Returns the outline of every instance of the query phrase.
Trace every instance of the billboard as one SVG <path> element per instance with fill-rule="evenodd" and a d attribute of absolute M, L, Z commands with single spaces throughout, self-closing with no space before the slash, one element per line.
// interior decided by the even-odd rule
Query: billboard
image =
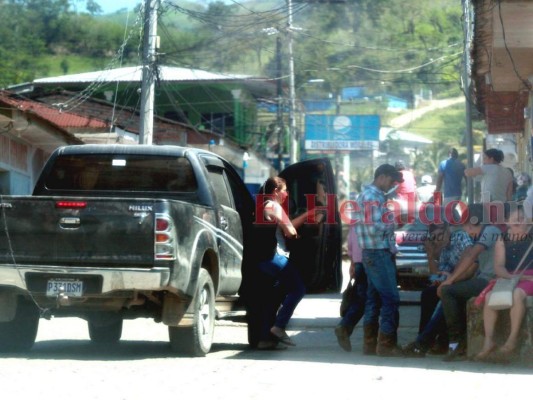
<path fill-rule="evenodd" d="M 305 150 L 377 150 L 379 143 L 380 119 L 379 115 L 322 115 L 314 114 L 305 116 Z"/>

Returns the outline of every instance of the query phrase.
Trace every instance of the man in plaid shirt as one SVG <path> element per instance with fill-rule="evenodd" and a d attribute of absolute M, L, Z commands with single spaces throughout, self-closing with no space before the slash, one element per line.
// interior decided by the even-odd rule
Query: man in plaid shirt
<path fill-rule="evenodd" d="M 370 355 L 376 354 L 380 356 L 402 356 L 401 348 L 397 345 L 397 331 L 399 323 L 399 310 L 400 300 L 396 276 L 396 268 L 393 258 L 393 250 L 395 245 L 393 213 L 386 207 L 387 195 L 397 184 L 403 182 L 402 174 L 393 166 L 389 164 L 382 164 L 375 170 L 373 182 L 364 188 L 357 201 L 359 210 L 356 225 L 359 243 L 362 250 L 362 260 L 368 280 L 367 300 L 365 305 L 363 354 Z"/>

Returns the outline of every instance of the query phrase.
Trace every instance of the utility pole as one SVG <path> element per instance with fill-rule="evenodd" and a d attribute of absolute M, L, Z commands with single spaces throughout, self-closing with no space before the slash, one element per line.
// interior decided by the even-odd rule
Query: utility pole
<path fill-rule="evenodd" d="M 293 164 L 297 162 L 298 146 L 299 142 L 297 136 L 295 114 L 296 110 L 295 77 L 294 65 L 293 42 L 293 28 L 292 24 L 293 20 L 292 4 L 292 0 L 287 0 L 288 4 L 288 41 L 289 63 L 289 94 L 290 98 L 289 111 L 289 125 L 290 147 L 290 164 Z"/>
<path fill-rule="evenodd" d="M 472 127 L 471 104 L 470 81 L 470 47 L 472 39 L 471 23 L 470 0 L 462 0 L 464 17 L 464 44 L 463 75 L 462 79 L 465 98 L 466 130 L 465 134 L 466 138 L 467 158 L 467 165 L 469 168 L 473 167 L 473 140 Z M 474 197 L 473 180 L 470 176 L 467 180 L 467 199 L 470 204 L 474 202 Z"/>
<path fill-rule="evenodd" d="M 277 34 L 276 43 L 276 61 L 277 93 L 277 130 L 278 152 L 278 171 L 281 171 L 283 168 L 283 154 L 284 146 L 281 145 L 284 141 L 283 103 L 283 99 L 282 78 L 281 80 L 282 72 L 281 49 L 282 45 L 281 41 L 281 37 Z"/>
<path fill-rule="evenodd" d="M 153 134 L 155 78 L 155 74 L 154 70 L 156 61 L 157 33 L 157 16 L 159 0 L 145 0 L 143 35 L 143 59 L 142 74 L 141 97 L 140 123 L 139 134 L 139 144 L 152 144 Z"/>

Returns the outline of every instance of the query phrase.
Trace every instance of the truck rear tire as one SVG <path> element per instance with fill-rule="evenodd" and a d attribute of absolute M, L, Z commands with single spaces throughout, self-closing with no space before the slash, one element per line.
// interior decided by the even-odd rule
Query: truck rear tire
<path fill-rule="evenodd" d="M 0 352 L 23 352 L 31 349 L 34 344 L 37 335 L 39 320 L 39 311 L 36 305 L 30 300 L 19 297 L 17 304 L 17 309 L 13 320 L 5 322 L 0 322 Z"/>
<path fill-rule="evenodd" d="M 205 269 L 201 269 L 199 275 L 197 289 L 191 307 L 193 307 L 193 327 L 168 326 L 170 344 L 173 351 L 197 357 L 205 356 L 210 350 L 212 345 L 215 321 L 215 296 L 214 285 L 211 277 Z"/>
<path fill-rule="evenodd" d="M 122 333 L 123 324 L 123 320 L 121 319 L 108 325 L 96 325 L 89 320 L 88 325 L 89 335 L 92 342 L 96 344 L 111 344 L 116 343 L 120 340 Z"/>

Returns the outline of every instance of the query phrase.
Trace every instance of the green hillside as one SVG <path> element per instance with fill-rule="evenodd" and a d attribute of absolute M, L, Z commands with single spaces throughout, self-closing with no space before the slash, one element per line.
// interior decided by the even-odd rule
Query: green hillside
<path fill-rule="evenodd" d="M 300 85 L 316 77 L 327 80 L 333 88 L 349 85 L 362 85 L 375 92 L 385 90 L 400 95 L 414 92 L 423 87 L 431 89 L 436 96 L 458 90 L 458 77 L 462 47 L 461 5 L 457 0 L 440 0 L 428 2 L 413 0 L 346 0 L 345 4 L 293 3 L 293 35 L 296 84 Z M 5 18 L 0 21 L 0 29 L 3 39 L 0 50 L 4 60 L 9 60 L 0 70 L 0 85 L 4 86 L 55 73 L 63 59 L 68 61 L 70 73 L 93 69 L 95 62 L 77 63 L 76 58 L 99 59 L 95 65 L 110 63 L 122 47 L 121 62 L 139 62 L 142 17 L 137 13 L 118 13 L 110 15 L 92 15 L 88 13 L 74 13 L 68 0 L 21 0 L 16 2 L 0 2 L 0 10 Z M 283 77 L 288 71 L 288 54 L 287 9 L 285 0 L 254 0 L 225 5 L 221 2 L 211 2 L 208 7 L 188 2 L 165 2 L 160 11 L 158 33 L 161 38 L 160 62 L 213 70 L 245 73 L 276 77 L 276 40 L 281 40 L 281 60 Z"/>
<path fill-rule="evenodd" d="M 453 0 L 436 0 L 429 2 L 414 0 L 348 0 L 343 4 L 307 3 L 303 0 L 293 2 L 292 27 L 296 91 L 298 98 L 332 98 L 345 87 L 361 87 L 365 100 L 342 104 L 344 113 L 379 113 L 385 123 L 389 117 L 383 95 L 392 95 L 405 100 L 411 105 L 419 94 L 430 93 L 435 99 L 461 96 L 460 80 L 463 38 L 461 1 Z M 15 2 L 0 1 L 0 33 L 3 39 L 0 43 L 0 88 L 43 77 L 84 72 L 129 65 L 138 65 L 141 61 L 142 16 L 137 12 L 119 12 L 109 15 L 73 11 L 72 3 L 81 4 L 81 0 L 19 0 Z M 205 5 L 184 1 L 165 1 L 160 9 L 158 32 L 161 45 L 158 58 L 160 64 L 281 79 L 287 86 L 289 73 L 289 46 L 288 11 L 285 0 L 250 0 L 226 4 L 215 1 Z M 436 111 L 414 123 L 408 129 L 437 141 L 461 144 L 464 134 L 464 111 L 462 107 L 455 107 L 447 111 Z M 309 82 L 324 82 L 317 87 Z"/>

